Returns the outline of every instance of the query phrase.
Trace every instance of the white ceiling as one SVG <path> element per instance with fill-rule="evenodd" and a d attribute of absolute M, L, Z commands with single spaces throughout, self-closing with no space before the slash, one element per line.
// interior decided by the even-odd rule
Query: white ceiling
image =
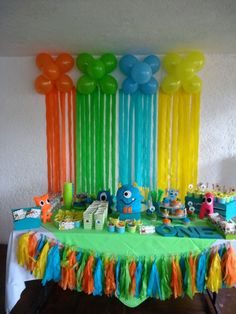
<path fill-rule="evenodd" d="M 177 49 L 184 50 L 196 48 L 200 49 L 207 53 L 236 53 L 236 0 L 76 0 L 0 0 L 0 56 L 30 56 L 42 51 L 47 51 L 53 53 L 68 51 L 74 54 L 85 51 L 97 54 L 108 51 L 120 54 L 131 52 L 138 54 L 154 52 L 158 54 L 162 54 L 170 50 Z"/>

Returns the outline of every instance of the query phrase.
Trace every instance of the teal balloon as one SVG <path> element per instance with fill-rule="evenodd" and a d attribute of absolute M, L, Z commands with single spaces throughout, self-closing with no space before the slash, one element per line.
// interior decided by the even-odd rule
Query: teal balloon
<path fill-rule="evenodd" d="M 100 60 L 93 60 L 93 62 L 89 63 L 87 69 L 87 74 L 92 78 L 96 80 L 101 79 L 105 74 L 105 67 L 104 63 Z"/>
<path fill-rule="evenodd" d="M 93 60 L 94 60 L 92 55 L 87 53 L 82 53 L 78 55 L 76 59 L 76 63 L 77 67 L 81 72 L 85 73 L 87 72 L 87 68 L 89 64 L 93 62 Z"/>
<path fill-rule="evenodd" d="M 99 82 L 102 92 L 106 94 L 115 94 L 118 88 L 118 84 L 116 79 L 113 76 L 109 75 L 105 75 Z"/>
<path fill-rule="evenodd" d="M 153 55 L 150 55 L 148 56 L 142 61 L 146 63 L 151 67 L 152 71 L 153 74 L 157 72 L 160 68 L 160 60 L 157 56 Z"/>
<path fill-rule="evenodd" d="M 144 93 L 145 94 L 150 95 L 156 93 L 156 92 L 158 88 L 158 84 L 157 80 L 153 77 L 152 77 L 149 82 L 146 83 L 139 86 L 140 91 Z"/>
<path fill-rule="evenodd" d="M 146 63 L 142 62 L 137 62 L 133 67 L 131 71 L 131 77 L 135 82 L 139 84 L 143 84 L 147 83 L 150 79 L 152 75 L 152 71 L 150 66 Z"/>
<path fill-rule="evenodd" d="M 83 75 L 85 76 L 80 77 L 78 81 L 77 82 L 77 90 L 82 94 L 89 94 L 93 93 L 96 87 L 96 81 L 87 75 Z"/>
<path fill-rule="evenodd" d="M 137 62 L 138 64 L 138 59 L 133 55 L 129 54 L 122 56 L 119 62 L 120 69 L 125 75 L 129 76 L 131 72 L 132 69 Z"/>
<path fill-rule="evenodd" d="M 125 79 L 122 84 L 122 90 L 123 90 L 125 94 L 132 94 L 136 92 L 138 88 L 138 84 L 129 77 Z"/>
<path fill-rule="evenodd" d="M 101 60 L 104 64 L 106 73 L 110 73 L 110 72 L 114 71 L 117 66 L 117 59 L 115 55 L 111 53 L 106 53 L 101 56 Z"/>

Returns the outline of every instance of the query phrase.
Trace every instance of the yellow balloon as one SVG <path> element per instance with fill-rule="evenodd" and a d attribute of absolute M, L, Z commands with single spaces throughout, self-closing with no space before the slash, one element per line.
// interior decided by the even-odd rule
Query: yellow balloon
<path fill-rule="evenodd" d="M 199 76 L 195 76 L 188 80 L 184 81 L 183 82 L 183 89 L 188 93 L 196 93 L 201 91 L 202 87 L 202 81 Z"/>
<path fill-rule="evenodd" d="M 166 71 L 170 74 L 173 74 L 175 70 L 177 65 L 181 62 L 182 58 L 178 53 L 168 53 L 164 56 L 163 61 L 163 66 Z"/>
<path fill-rule="evenodd" d="M 161 87 L 164 93 L 171 94 L 177 92 L 180 87 L 181 83 L 180 80 L 179 80 L 172 76 L 167 76 L 162 80 Z"/>
<path fill-rule="evenodd" d="M 175 72 L 175 77 L 182 81 L 187 80 L 194 76 L 195 72 L 195 71 L 191 63 L 184 59 L 177 65 Z"/>
<path fill-rule="evenodd" d="M 186 61 L 190 62 L 195 70 L 197 72 L 201 70 L 204 66 L 205 62 L 205 58 L 204 54 L 200 51 L 193 51 L 186 55 Z"/>

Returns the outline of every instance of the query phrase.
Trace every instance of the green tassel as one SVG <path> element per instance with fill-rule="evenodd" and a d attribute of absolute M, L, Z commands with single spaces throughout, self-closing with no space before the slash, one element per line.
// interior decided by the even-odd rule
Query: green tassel
<path fill-rule="evenodd" d="M 77 273 L 77 291 L 82 291 L 82 283 L 84 268 L 86 264 L 88 258 L 88 254 L 87 253 L 83 253 L 83 254 L 80 266 L 79 267 Z"/>
<path fill-rule="evenodd" d="M 170 298 L 172 294 L 172 290 L 170 286 L 171 280 L 171 264 L 169 259 L 162 258 L 160 264 L 161 264 L 160 266 L 161 284 L 161 288 L 162 300 L 165 300 Z"/>
<path fill-rule="evenodd" d="M 191 271 L 189 263 L 189 257 L 185 257 L 185 267 L 186 271 L 185 272 L 184 285 L 186 290 L 185 292 L 191 299 L 193 298 L 192 287 Z"/>
<path fill-rule="evenodd" d="M 129 271 L 129 263 L 127 259 L 123 261 L 122 260 L 121 267 L 120 284 L 120 288 L 121 296 L 122 298 L 127 299 L 130 297 L 129 293 L 129 289 L 131 281 Z"/>
<path fill-rule="evenodd" d="M 143 266 L 142 281 L 140 295 L 140 297 L 141 299 L 146 298 L 147 294 L 147 289 L 148 273 L 148 264 L 146 258 L 143 263 Z"/>

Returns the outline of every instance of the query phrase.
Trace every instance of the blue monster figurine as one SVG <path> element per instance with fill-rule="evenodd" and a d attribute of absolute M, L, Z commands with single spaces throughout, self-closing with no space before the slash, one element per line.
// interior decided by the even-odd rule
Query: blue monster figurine
<path fill-rule="evenodd" d="M 113 197 L 110 193 L 110 190 L 107 191 L 103 190 L 101 191 L 99 191 L 97 196 L 97 200 L 102 201 L 107 201 L 108 203 L 108 213 L 110 214 L 112 211 L 111 207 L 113 203 Z"/>
<path fill-rule="evenodd" d="M 132 219 L 133 220 L 139 220 L 141 215 L 141 201 L 143 198 L 138 188 L 131 185 L 122 185 L 118 190 L 116 195 L 116 199 L 117 203 L 116 206 L 117 210 L 120 214 L 120 220 Z"/>

